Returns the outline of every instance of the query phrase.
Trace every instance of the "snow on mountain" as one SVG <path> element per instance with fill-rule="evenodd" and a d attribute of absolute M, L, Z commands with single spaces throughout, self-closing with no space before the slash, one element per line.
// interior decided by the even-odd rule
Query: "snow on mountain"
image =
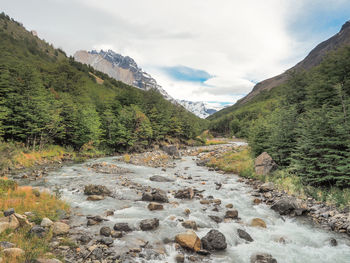
<path fill-rule="evenodd" d="M 189 111 L 201 118 L 205 118 L 224 107 L 220 105 L 214 105 L 202 102 L 195 102 L 183 100 L 176 100 L 169 95 L 156 81 L 151 75 L 143 71 L 131 57 L 118 54 L 111 50 L 105 51 L 102 50 L 98 51 L 94 50 L 88 51 L 81 50 L 76 52 L 74 55 L 75 60 L 82 63 L 87 64 L 117 80 L 121 81 L 125 83 L 144 90 L 156 89 L 164 98 L 175 104 L 179 104 Z"/>
<path fill-rule="evenodd" d="M 201 118 L 206 118 L 212 114 L 213 114 L 224 107 L 221 106 L 214 106 L 209 103 L 203 102 L 196 102 L 184 100 L 177 100 L 177 102 L 188 110 L 196 115 Z"/>

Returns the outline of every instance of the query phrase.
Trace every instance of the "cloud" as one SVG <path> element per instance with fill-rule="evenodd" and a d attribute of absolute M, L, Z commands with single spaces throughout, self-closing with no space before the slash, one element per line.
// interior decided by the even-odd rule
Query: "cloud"
<path fill-rule="evenodd" d="M 175 1 L 153 0 L 99 0 L 33 0 L 29 1 L 12 0 L 2 2 L 2 9 L 11 16 L 23 23 L 30 29 L 37 30 L 40 36 L 62 48 L 71 56 L 76 50 L 108 47 L 117 52 L 131 57 L 174 97 L 179 99 L 233 102 L 250 91 L 254 83 L 281 73 L 298 62 L 319 42 L 336 33 L 350 12 L 350 3 L 346 0 L 326 0 L 322 1 L 310 0 L 264 0 L 239 1 L 235 0 L 179 0 Z"/>

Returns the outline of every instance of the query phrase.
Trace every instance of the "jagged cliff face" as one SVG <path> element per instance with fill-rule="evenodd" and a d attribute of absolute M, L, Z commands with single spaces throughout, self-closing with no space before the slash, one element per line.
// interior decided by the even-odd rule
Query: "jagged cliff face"
<path fill-rule="evenodd" d="M 320 64 L 325 56 L 331 51 L 333 51 L 345 46 L 350 45 L 350 21 L 347 21 L 342 27 L 339 33 L 338 33 L 329 39 L 323 42 L 318 45 L 310 52 L 306 58 L 287 71 L 279 75 L 269 79 L 263 81 L 257 84 L 249 94 L 237 102 L 237 104 L 244 104 L 264 90 L 269 90 L 284 83 L 288 80 L 289 74 L 292 71 L 305 70 L 309 70 L 314 67 Z"/>
<path fill-rule="evenodd" d="M 95 69 L 104 73 L 115 79 L 144 90 L 155 89 L 159 91 L 163 96 L 165 98 L 170 101 L 175 102 L 175 101 L 161 86 L 157 84 L 156 80 L 152 78 L 149 74 L 143 71 L 136 63 L 133 59 L 127 56 L 123 56 L 112 51 L 113 50 L 103 51 L 97 52 L 96 50 L 90 51 L 85 51 L 77 51 L 74 55 L 75 60 L 84 64 L 90 65 Z"/>

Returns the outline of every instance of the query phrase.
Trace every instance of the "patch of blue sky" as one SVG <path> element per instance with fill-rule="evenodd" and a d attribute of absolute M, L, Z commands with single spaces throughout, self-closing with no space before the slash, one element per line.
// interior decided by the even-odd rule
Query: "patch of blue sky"
<path fill-rule="evenodd" d="M 184 66 L 175 66 L 171 67 L 163 67 L 162 70 L 169 76 L 174 79 L 179 81 L 183 81 L 196 82 L 203 83 L 208 80 L 214 76 L 203 70 L 188 67 Z"/>

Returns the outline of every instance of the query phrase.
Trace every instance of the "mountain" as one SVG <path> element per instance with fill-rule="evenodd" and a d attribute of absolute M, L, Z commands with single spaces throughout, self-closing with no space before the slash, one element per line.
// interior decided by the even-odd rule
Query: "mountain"
<path fill-rule="evenodd" d="M 85 64 L 92 66 L 95 69 L 102 72 L 115 79 L 143 90 L 155 89 L 166 99 L 175 104 L 179 103 L 181 105 L 187 110 L 201 118 L 205 118 L 218 111 L 203 102 L 196 102 L 181 100 L 176 100 L 169 95 L 161 86 L 157 84 L 156 80 L 147 73 L 143 71 L 131 57 L 122 55 L 110 50 L 106 51 L 100 50 L 99 52 L 95 50 L 89 51 L 79 50 L 74 55 L 74 59 L 79 62 Z"/>
<path fill-rule="evenodd" d="M 218 111 L 218 110 L 222 108 L 215 108 L 206 103 L 202 102 L 195 102 L 184 100 L 177 100 L 178 103 L 184 107 L 184 108 L 193 113 L 197 116 L 204 119 Z"/>
<path fill-rule="evenodd" d="M 111 50 L 106 51 L 100 50 L 99 52 L 95 50 L 89 51 L 80 50 L 82 51 L 77 51 L 74 55 L 74 59 L 79 62 L 85 64 L 92 66 L 95 69 L 102 72 L 115 79 L 143 90 L 147 90 L 154 89 L 158 91 L 163 97 L 172 102 L 176 102 L 161 86 L 157 84 L 156 80 L 147 73 L 143 71 L 131 57 L 127 56 L 123 56 Z"/>
<path fill-rule="evenodd" d="M 145 90 L 125 84 L 90 66 L 76 61 L 71 57 L 67 57 L 63 51 L 40 39 L 37 35 L 26 30 L 21 23 L 15 21 L 5 14 L 1 12 L 0 17 L 0 142 L 4 141 L 17 142 L 29 149 L 42 149 L 47 146 L 54 145 L 66 146 L 76 150 L 85 149 L 92 152 L 96 150 L 106 153 L 111 153 L 127 151 L 139 151 L 155 144 L 180 142 L 196 138 L 206 126 L 206 121 L 199 118 L 182 107 L 167 100 L 157 91 L 149 87 L 147 83 L 152 83 L 152 79 L 145 74 L 140 78 L 125 71 L 121 71 L 124 77 L 130 76 L 134 83 L 142 83 Z M 127 67 L 131 69 L 134 64 L 130 58 L 119 61 L 119 68 Z M 134 72 L 140 72 L 135 66 Z"/>
<path fill-rule="evenodd" d="M 252 91 L 246 96 L 237 102 L 237 104 L 243 104 L 247 102 L 256 96 L 256 95 L 265 90 L 270 90 L 275 87 L 284 83 L 287 81 L 291 71 L 309 70 L 314 67 L 320 64 L 325 56 L 330 52 L 350 44 L 350 20 L 342 26 L 340 32 L 323 42 L 318 45 L 307 55 L 305 59 L 283 73 L 274 77 L 265 80 L 255 85 Z"/>

